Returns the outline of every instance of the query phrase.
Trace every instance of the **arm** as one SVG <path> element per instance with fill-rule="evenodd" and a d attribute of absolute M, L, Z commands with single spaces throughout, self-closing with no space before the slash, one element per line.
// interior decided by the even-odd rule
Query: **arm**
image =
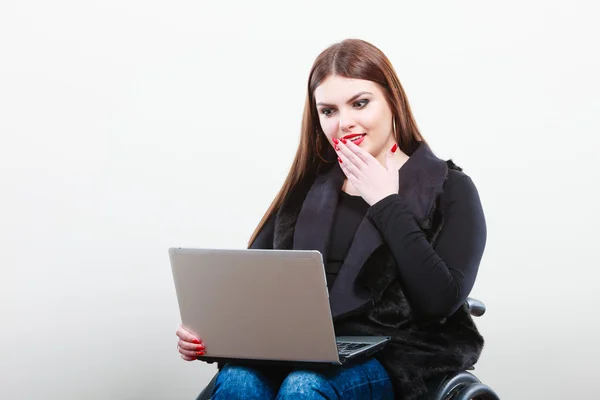
<path fill-rule="evenodd" d="M 400 271 L 400 279 L 406 296 L 413 309 L 423 315 L 434 318 L 442 318 L 451 315 L 464 303 L 474 284 L 486 242 L 486 222 L 476 187 L 467 175 L 463 175 L 444 192 L 441 206 L 444 217 L 444 225 L 434 248 L 429 242 L 414 217 L 408 210 L 402 197 L 397 194 L 391 195 L 373 205 L 369 210 L 369 215 L 388 245 Z"/>

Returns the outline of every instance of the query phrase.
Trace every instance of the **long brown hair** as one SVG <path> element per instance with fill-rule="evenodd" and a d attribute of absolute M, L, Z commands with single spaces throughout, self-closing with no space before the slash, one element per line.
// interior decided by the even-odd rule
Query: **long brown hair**
<path fill-rule="evenodd" d="M 395 127 L 394 136 L 401 150 L 410 156 L 423 140 L 411 111 L 405 92 L 390 61 L 382 51 L 368 42 L 357 39 L 346 39 L 327 48 L 317 57 L 310 71 L 301 128 L 300 143 L 290 170 L 284 183 L 249 240 L 250 247 L 270 216 L 279 209 L 287 195 L 304 177 L 313 175 L 326 168 L 337 159 L 335 153 L 322 132 L 314 97 L 314 90 L 329 76 L 336 75 L 348 78 L 367 80 L 377 83 L 382 88 L 393 115 Z"/>

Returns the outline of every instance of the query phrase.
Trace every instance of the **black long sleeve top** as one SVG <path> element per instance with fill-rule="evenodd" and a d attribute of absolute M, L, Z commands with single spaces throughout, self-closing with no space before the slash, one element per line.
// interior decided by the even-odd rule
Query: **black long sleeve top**
<path fill-rule="evenodd" d="M 487 230 L 485 218 L 477 189 L 470 177 L 464 173 L 450 170 L 439 205 L 444 216 L 444 225 L 434 246 L 429 242 L 400 194 L 393 194 L 370 206 L 361 197 L 341 194 L 332 231 L 328 256 L 325 264 L 328 286 L 331 287 L 349 248 L 355 232 L 361 219 L 366 215 L 377 228 L 388 246 L 397 264 L 403 290 L 413 309 L 426 316 L 436 318 L 444 318 L 454 313 L 465 301 L 473 287 L 486 243 Z M 275 220 L 273 215 L 264 228 L 272 240 Z"/>
<path fill-rule="evenodd" d="M 338 202 L 330 237 L 327 258 L 325 261 L 325 268 L 327 280 L 327 285 L 330 290 L 350 248 L 356 231 L 367 211 L 369 206 L 362 197 L 350 195 L 344 192 L 341 192 Z"/>
<path fill-rule="evenodd" d="M 436 242 L 435 247 L 430 244 L 414 217 L 408 210 L 400 194 L 395 194 L 389 196 L 370 207 L 361 197 L 341 193 L 333 227 L 326 267 L 328 286 L 331 287 L 352 241 L 353 236 L 362 218 L 367 215 L 378 229 L 389 248 L 399 269 L 401 283 L 406 296 L 412 307 L 423 314 L 436 317 L 445 317 L 450 315 L 462 305 L 468 296 L 474 284 L 486 241 L 486 224 L 477 189 L 470 178 L 464 174 L 450 173 L 440 205 L 445 220 L 443 228 Z"/>

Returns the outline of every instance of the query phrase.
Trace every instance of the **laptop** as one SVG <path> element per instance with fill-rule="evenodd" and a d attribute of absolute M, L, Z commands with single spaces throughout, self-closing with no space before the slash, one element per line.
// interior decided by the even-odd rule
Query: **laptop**
<path fill-rule="evenodd" d="M 209 362 L 225 362 L 300 365 L 341 365 L 381 350 L 391 338 L 387 336 L 335 336 L 324 267 L 321 252 L 312 250 L 206 249 L 173 247 L 168 250 L 182 325 L 202 340 L 206 349 L 205 354 L 197 359 Z"/>

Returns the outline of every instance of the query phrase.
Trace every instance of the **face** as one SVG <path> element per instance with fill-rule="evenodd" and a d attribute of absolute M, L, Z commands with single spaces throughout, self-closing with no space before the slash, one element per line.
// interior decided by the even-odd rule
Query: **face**
<path fill-rule="evenodd" d="M 321 127 L 329 142 L 333 145 L 332 138 L 351 140 L 377 158 L 395 143 L 392 129 L 392 112 L 387 102 L 383 91 L 376 83 L 366 80 L 354 79 L 333 75 L 324 80 L 316 89 L 314 94 Z"/>

